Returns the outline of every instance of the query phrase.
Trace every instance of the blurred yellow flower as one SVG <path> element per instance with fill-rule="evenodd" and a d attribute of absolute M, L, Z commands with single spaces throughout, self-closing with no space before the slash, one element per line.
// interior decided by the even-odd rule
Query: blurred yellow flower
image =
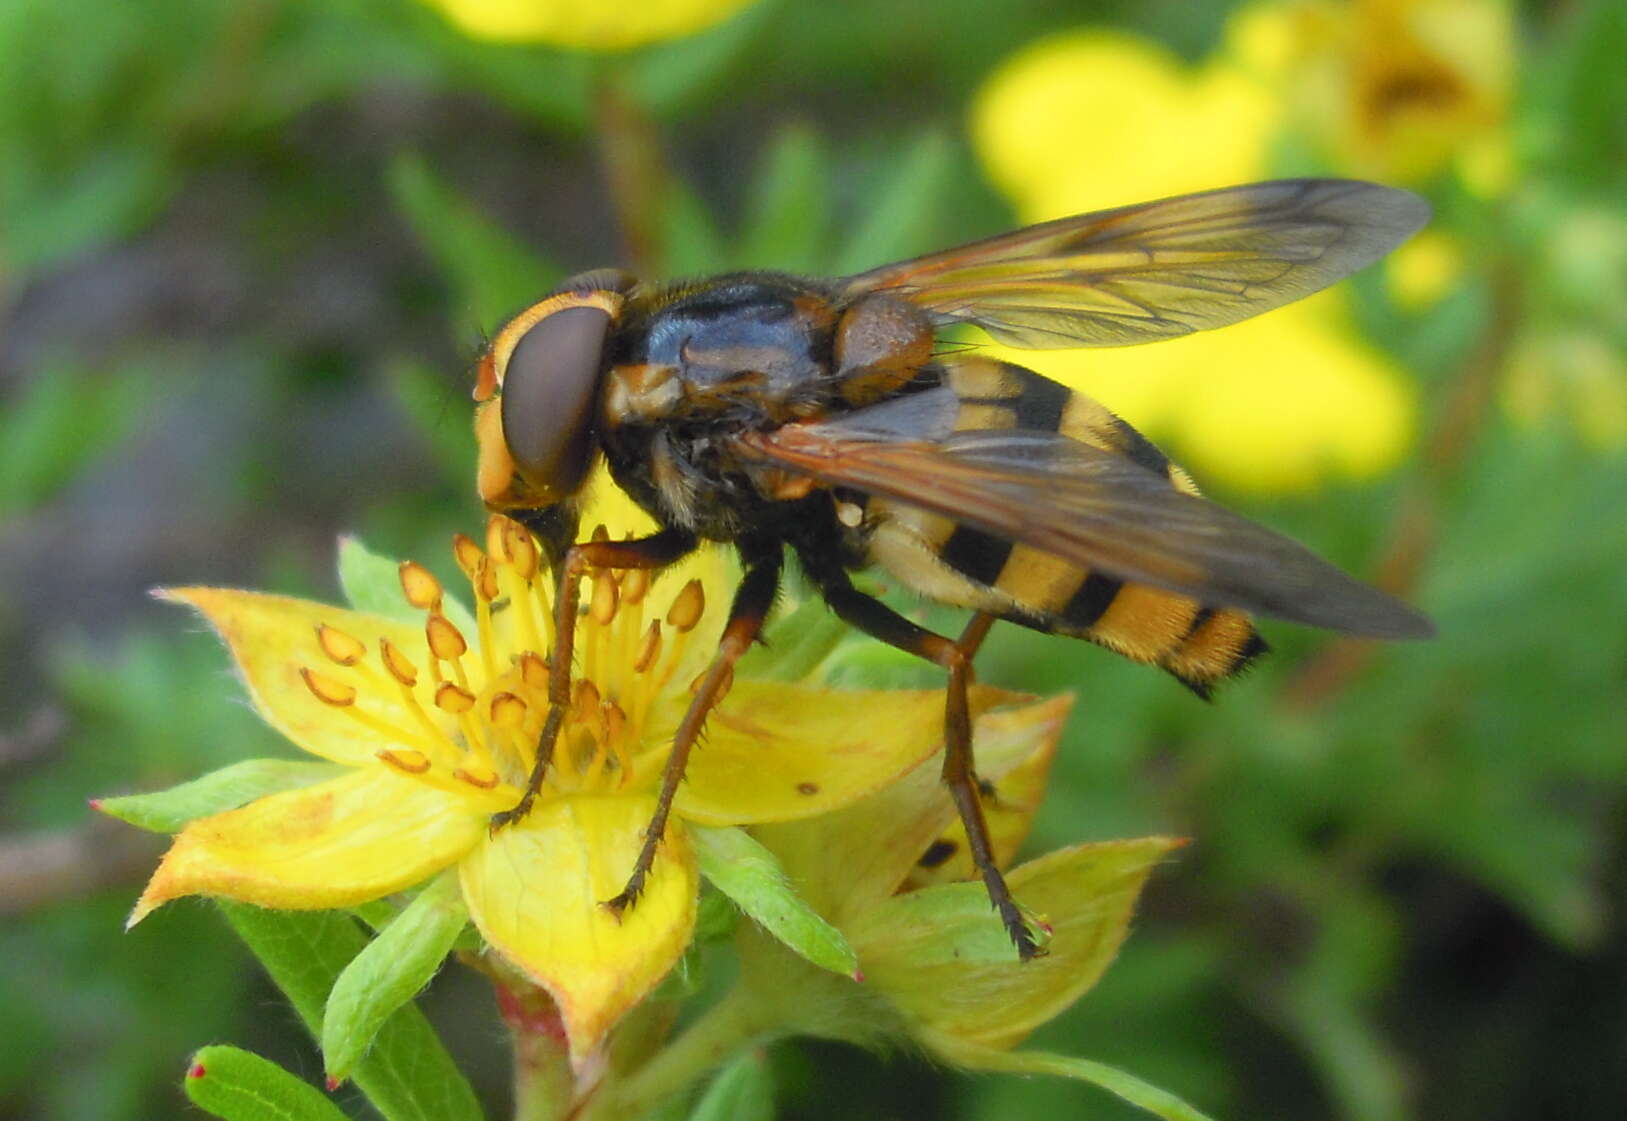
<path fill-rule="evenodd" d="M 1394 302 L 1400 307 L 1410 311 L 1422 311 L 1445 296 L 1465 270 L 1462 246 L 1458 239 L 1443 231 L 1424 230 L 1397 249 L 1385 262 L 1387 288 Z"/>
<path fill-rule="evenodd" d="M 909 771 L 942 746 L 941 691 L 838 691 L 741 675 L 709 722 L 706 746 L 691 762 L 657 860 L 637 905 L 618 918 L 600 904 L 620 891 L 639 851 L 663 766 L 694 681 L 716 651 L 723 621 L 706 603 L 728 601 L 730 567 L 716 550 L 696 554 L 652 584 L 647 573 L 596 573 L 577 639 L 579 673 L 546 783 L 529 816 L 493 833 L 490 817 L 517 804 L 548 707 L 551 579 L 529 534 L 511 520 L 493 518 L 484 550 L 461 536 L 454 551 L 475 595 L 471 616 L 418 564 L 401 566 L 401 588 L 423 624 L 248 591 L 191 587 L 166 594 L 197 609 L 226 640 L 261 715 L 304 750 L 339 765 L 334 777 L 191 820 L 178 835 L 130 916 L 133 924 L 169 900 L 199 893 L 282 909 L 349 907 L 410 888 L 447 868 L 457 869 L 468 914 L 487 943 L 554 998 L 576 1065 L 592 1059 L 616 1022 L 651 991 L 690 944 L 700 876 L 690 827 L 783 821 L 840 809 Z M 651 529 L 649 518 L 602 477 L 585 517 L 619 538 Z"/>
<path fill-rule="evenodd" d="M 1418 182 L 1452 166 L 1468 188 L 1484 196 L 1502 193 L 1512 181 L 1512 157 L 1507 126 L 1515 66 L 1513 12 L 1507 0 L 1265 0 L 1235 14 L 1228 29 L 1229 51 L 1256 75 L 1292 93 L 1290 105 L 1300 124 L 1323 143 L 1336 163 L 1354 173 L 1396 182 Z"/>
<path fill-rule="evenodd" d="M 621 4 L 571 3 L 564 0 L 426 0 L 470 36 L 500 41 L 545 43 L 556 46 L 599 51 L 624 50 L 700 32 L 720 22 L 749 5 L 754 0 L 633 0 Z"/>
<path fill-rule="evenodd" d="M 1285 97 L 1267 81 L 1268 62 L 1288 50 L 1279 29 L 1256 22 L 1243 28 L 1247 57 L 1234 50 L 1191 67 L 1155 44 L 1128 35 L 1090 32 L 1062 35 L 1027 47 L 1000 66 L 978 93 L 971 114 L 972 141 L 991 178 L 1011 199 L 1027 222 L 1269 177 L 1268 152 L 1288 118 Z M 1364 479 L 1383 473 L 1405 453 L 1412 434 L 1414 399 L 1399 370 L 1357 337 L 1341 298 L 1335 292 L 1226 328 L 1141 347 L 1043 352 L 991 347 L 995 356 L 1036 369 L 1098 398 L 1154 437 L 1171 441 L 1199 477 L 1260 491 L 1308 491 L 1332 479 Z"/>
<path fill-rule="evenodd" d="M 1605 452 L 1627 450 L 1627 361 L 1620 350 L 1595 331 L 1580 327 L 1532 330 L 1523 335 L 1511 359 L 1503 391 L 1503 406 L 1516 421 L 1533 426 L 1556 416 L 1570 424 L 1588 445 Z"/>

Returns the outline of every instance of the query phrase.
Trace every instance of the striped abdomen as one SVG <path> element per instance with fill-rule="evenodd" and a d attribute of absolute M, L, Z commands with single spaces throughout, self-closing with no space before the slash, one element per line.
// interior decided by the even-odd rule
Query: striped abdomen
<path fill-rule="evenodd" d="M 1149 586 L 1122 582 L 1034 548 L 895 502 L 873 496 L 865 505 L 868 557 L 922 594 L 939 601 L 980 609 L 1038 630 L 1086 638 L 1137 661 L 1157 664 L 1205 698 L 1214 684 L 1237 673 L 1268 648 L 1246 613 L 1212 606 Z M 955 431 L 1018 428 L 1057 432 L 1091 446 L 1123 456 L 1167 479 L 1173 488 L 1196 495 L 1192 479 L 1142 435 L 1092 399 L 1017 365 L 981 358 L 965 358 L 945 364 L 946 380 L 960 401 Z"/>

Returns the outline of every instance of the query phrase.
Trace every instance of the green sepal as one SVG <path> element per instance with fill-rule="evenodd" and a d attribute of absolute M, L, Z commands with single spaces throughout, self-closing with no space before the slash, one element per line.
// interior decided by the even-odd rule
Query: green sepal
<path fill-rule="evenodd" d="M 406 599 L 400 581 L 400 561 L 372 551 L 357 538 L 348 535 L 340 537 L 338 553 L 338 576 L 341 589 L 349 605 L 356 610 L 398 621 L 420 623 L 424 616 L 421 610 L 412 606 Z M 456 597 L 448 593 L 443 596 L 442 613 L 466 635 L 476 634 L 477 628 L 473 615 Z"/>
<path fill-rule="evenodd" d="M 933 1051 L 935 1038 L 950 1038 L 965 1046 L 1002 1050 L 1012 1047 L 1090 990 L 1110 964 L 1127 933 L 1138 897 L 1151 871 L 1183 842 L 1166 836 L 1071 846 L 1013 868 L 1006 880 L 1015 898 L 1044 918 L 1053 931 L 1045 956 L 1021 962 L 987 903 L 981 885 L 969 882 L 936 885 L 890 898 L 843 923 L 843 929 L 860 955 L 867 981 L 886 996 L 911 1024 L 911 1031 Z"/>
<path fill-rule="evenodd" d="M 852 977 L 858 970 L 858 957 L 841 932 L 818 914 L 795 892 L 774 854 L 743 830 L 735 827 L 715 828 L 690 826 L 702 874 L 745 913 L 797 954 L 823 969 Z"/>
<path fill-rule="evenodd" d="M 419 1010 L 410 1004 L 398 1008 L 379 1030 L 366 1057 L 356 1065 L 351 1078 L 386 1121 L 481 1121 L 482 1115 L 474 1093 Z M 287 912 L 216 900 L 226 918 L 283 992 L 314 1036 L 319 1029 L 325 1000 L 342 972 L 368 942 L 354 919 L 342 911 Z"/>
<path fill-rule="evenodd" d="M 244 760 L 160 792 L 97 799 L 92 805 L 101 812 L 142 829 L 164 833 L 176 833 L 193 820 L 236 808 L 267 795 L 313 785 L 346 773 L 346 769 L 333 763 L 274 759 Z"/>
<path fill-rule="evenodd" d="M 320 1091 L 269 1060 L 242 1049 L 226 1045 L 204 1047 L 193 1055 L 183 1084 L 187 1098 L 199 1108 L 226 1121 L 347 1121 L 345 1114 Z"/>
<path fill-rule="evenodd" d="M 468 920 L 455 872 L 436 877 L 347 964 L 334 984 L 325 1004 L 320 1041 L 327 1075 L 336 1082 L 348 1079 L 388 1017 L 422 990 L 434 976 Z"/>
<path fill-rule="evenodd" d="M 1092 1084 L 1113 1094 L 1125 1101 L 1167 1121 L 1213 1121 L 1209 1116 L 1178 1097 L 1114 1067 L 1095 1061 L 1043 1052 L 1004 1051 L 938 1040 L 934 1042 L 934 1047 L 957 1064 L 973 1070 L 1031 1075 L 1042 1074 L 1068 1078 Z"/>
<path fill-rule="evenodd" d="M 771 1071 L 761 1051 L 749 1051 L 737 1057 L 717 1073 L 689 1115 L 688 1121 L 774 1121 L 774 1089 Z"/>

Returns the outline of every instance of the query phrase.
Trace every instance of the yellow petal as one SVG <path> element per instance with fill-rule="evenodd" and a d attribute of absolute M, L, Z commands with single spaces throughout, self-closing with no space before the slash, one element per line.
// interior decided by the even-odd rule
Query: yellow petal
<path fill-rule="evenodd" d="M 373 765 L 331 781 L 258 799 L 246 806 L 192 822 L 176 838 L 131 915 L 132 925 L 165 901 L 192 894 L 213 895 L 262 906 L 287 909 L 308 909 L 350 906 L 410 887 L 457 860 L 482 836 L 487 817 L 470 809 L 466 801 L 398 775 L 381 765 Z"/>
<path fill-rule="evenodd" d="M 618 1020 L 645 997 L 675 963 L 691 940 L 699 882 L 694 855 L 680 823 L 670 825 L 640 900 L 618 920 L 601 902 L 619 894 L 634 864 L 655 801 L 651 797 L 582 797 L 542 802 L 531 815 L 480 845 L 461 866 L 464 891 L 473 920 L 489 943 L 549 991 L 560 1008 L 574 1062 L 580 1065 L 595 1051 Z"/>
<path fill-rule="evenodd" d="M 980 884 L 948 884 L 894 897 L 842 926 L 859 956 L 867 980 L 905 1015 L 925 1041 L 938 1034 L 986 1047 L 1007 1048 L 1062 1011 L 1093 985 L 1111 962 L 1127 932 L 1137 898 L 1151 869 L 1183 841 L 1164 836 L 1077 846 L 1052 853 L 1015 869 L 1007 879 L 1017 899 L 1054 929 L 1047 956 L 1030 961 L 965 959 L 956 952 L 957 937 L 1003 934 L 986 906 L 965 907 L 950 923 L 920 921 L 927 913 L 941 918 L 948 894 L 981 891 Z"/>
<path fill-rule="evenodd" d="M 806 821 L 757 827 L 753 833 L 776 854 L 800 894 L 821 914 L 839 924 L 888 898 L 901 885 L 932 841 L 955 819 L 955 812 L 940 779 L 941 755 L 937 755 L 876 794 L 842 810 Z M 974 726 L 974 748 L 979 776 L 996 784 L 1024 762 L 1053 751 L 1073 701 L 1069 695 L 1018 705 L 980 716 Z M 1007 703 L 1024 698 L 1005 693 L 1000 699 Z"/>
<path fill-rule="evenodd" d="M 944 693 L 940 690 L 831 690 L 778 683 L 738 681 L 719 710 L 710 716 L 705 738 L 692 757 L 676 803 L 680 815 L 708 825 L 785 821 L 826 813 L 852 803 L 892 781 L 940 749 L 943 739 Z M 998 690 L 975 686 L 969 699 L 974 716 L 1000 701 Z"/>
<path fill-rule="evenodd" d="M 601 51 L 621 50 L 696 33 L 734 14 L 752 0 L 668 0 L 616 6 L 549 0 L 429 0 L 471 37 L 500 41 L 545 43 L 558 46 Z"/>
<path fill-rule="evenodd" d="M 391 736 L 315 698 L 299 673 L 303 666 L 347 684 L 358 680 L 348 671 L 329 662 L 317 641 L 315 628 L 324 622 L 365 643 L 376 666 L 378 638 L 388 638 L 421 667 L 428 661 L 424 632 L 419 626 L 299 599 L 231 589 L 192 587 L 164 590 L 163 597 L 193 606 L 214 626 L 234 656 L 255 707 L 268 722 L 304 750 L 334 761 L 354 765 L 371 762 L 379 750 L 414 746 L 407 740 L 418 728 L 413 715 L 404 706 L 392 681 L 368 688 L 356 706 L 405 731 L 405 737 Z M 433 704 L 429 674 L 419 673 L 420 704 L 436 719 L 441 719 Z"/>
<path fill-rule="evenodd" d="M 1003 64 L 985 84 L 974 102 L 971 129 L 975 146 L 992 179 L 1015 203 L 1026 222 L 1259 179 L 1267 145 L 1280 126 L 1283 111 L 1264 86 L 1223 61 L 1197 70 L 1150 40 L 1119 33 L 1090 32 L 1061 34 L 1024 49 Z"/>

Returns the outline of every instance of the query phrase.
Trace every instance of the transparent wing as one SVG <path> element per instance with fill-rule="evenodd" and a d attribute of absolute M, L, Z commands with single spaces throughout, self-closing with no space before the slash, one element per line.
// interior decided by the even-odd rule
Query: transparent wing
<path fill-rule="evenodd" d="M 1353 180 L 1275 180 L 1061 219 L 860 274 L 844 282 L 850 295 L 886 290 L 924 308 L 940 324 L 962 322 L 978 325 L 1003 343 L 1032 348 L 1127 345 L 1175 337 L 1245 319 L 1319 291 L 1383 256 L 1428 221 L 1429 205 L 1409 192 Z"/>
<path fill-rule="evenodd" d="M 1167 479 L 1124 458 L 1049 432 L 1004 429 L 954 432 L 940 439 L 909 439 L 906 432 L 938 424 L 942 410 L 926 399 L 880 407 L 881 417 L 867 418 L 867 409 L 832 422 L 791 426 L 736 438 L 736 451 L 741 457 L 952 517 L 958 522 L 1041 549 L 1121 580 L 1154 586 L 1216 606 L 1230 607 L 1348 633 L 1381 638 L 1419 638 L 1434 634 L 1431 621 L 1400 601 L 1353 578 L 1291 540 L 1211 502 L 1174 490 Z"/>

